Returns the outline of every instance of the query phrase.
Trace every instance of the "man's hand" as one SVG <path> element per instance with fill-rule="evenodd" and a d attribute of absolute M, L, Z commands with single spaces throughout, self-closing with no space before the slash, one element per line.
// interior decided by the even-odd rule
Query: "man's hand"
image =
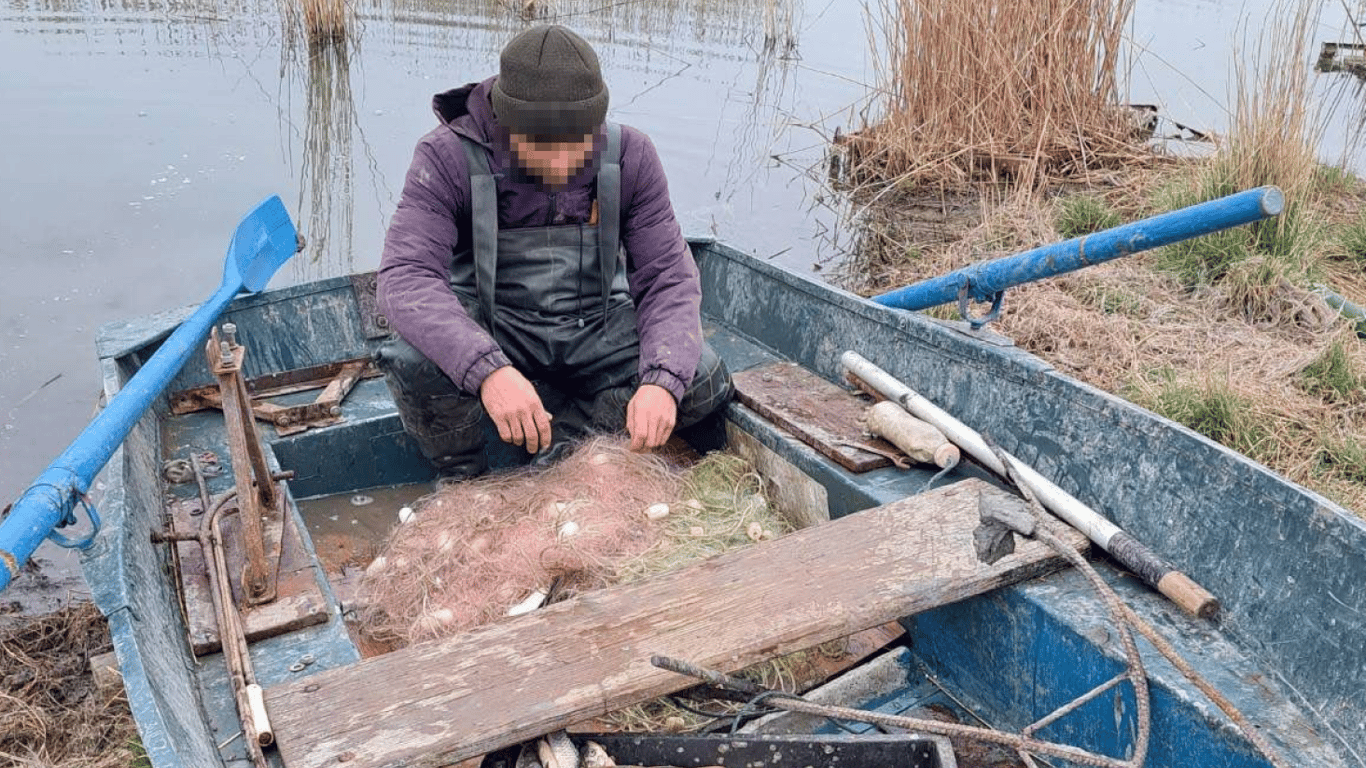
<path fill-rule="evenodd" d="M 480 399 L 497 428 L 501 439 L 506 442 L 525 447 L 528 452 L 533 454 L 551 443 L 551 433 L 550 422 L 552 415 L 544 409 L 542 402 L 531 383 L 518 371 L 511 366 L 505 366 L 490 373 L 480 385 Z"/>
<path fill-rule="evenodd" d="M 666 389 L 658 385 L 647 384 L 640 386 L 628 404 L 626 411 L 627 430 L 631 438 L 631 451 L 639 451 L 661 447 L 668 440 L 676 421 L 677 407 L 672 394 Z"/>

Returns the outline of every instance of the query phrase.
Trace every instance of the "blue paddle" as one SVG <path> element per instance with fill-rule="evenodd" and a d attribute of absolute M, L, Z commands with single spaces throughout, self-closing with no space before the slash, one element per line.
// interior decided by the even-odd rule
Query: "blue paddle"
<path fill-rule="evenodd" d="M 239 223 L 228 249 L 222 282 L 216 293 L 178 327 L 77 438 L 22 494 L 0 525 L 0 591 L 4 591 L 40 543 L 49 536 L 62 546 L 86 548 L 93 540 L 100 524 L 92 506 L 86 502 L 85 492 L 142 415 L 196 350 L 201 350 L 210 327 L 239 291 L 257 292 L 264 288 L 278 268 L 298 250 L 296 230 L 280 198 L 274 195 L 257 206 Z M 84 504 L 91 517 L 92 529 L 85 539 L 74 541 L 54 531 L 55 527 L 73 522 L 76 504 Z"/>

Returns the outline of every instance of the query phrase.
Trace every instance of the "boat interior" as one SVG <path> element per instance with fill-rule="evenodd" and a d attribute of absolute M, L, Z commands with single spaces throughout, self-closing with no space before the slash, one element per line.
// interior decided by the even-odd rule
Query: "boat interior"
<path fill-rule="evenodd" d="M 245 353 L 238 375 L 254 397 L 256 453 L 241 447 L 208 357 L 191 361 L 138 426 L 102 476 L 104 529 L 85 562 L 88 581 L 111 624 L 124 681 L 153 765 L 250 765 L 227 637 L 214 612 L 212 564 L 194 534 L 247 527 L 221 501 L 242 487 L 240 454 L 278 490 L 261 532 L 274 571 L 273 598 L 239 609 L 248 657 L 275 735 L 263 754 L 272 765 L 440 765 L 472 760 L 511 766 L 502 749 L 635 701 L 688 688 L 700 681 L 650 665 L 651 654 L 665 654 L 728 673 L 762 659 L 893 623 L 897 637 L 849 675 L 838 704 L 894 716 L 938 710 L 956 722 L 1034 736 L 1124 761 L 1144 739 L 1149 766 L 1272 766 L 1215 701 L 1141 637 L 1138 642 L 1152 700 L 1144 714 L 1126 675 L 1122 632 L 1085 574 L 1040 542 L 1022 540 L 1014 553 L 991 565 L 977 560 L 971 544 L 983 494 L 1014 494 L 1008 482 L 967 460 L 945 473 L 930 465 L 897 466 L 888 458 L 830 437 L 869 404 L 846 383 L 838 361 L 850 349 L 875 362 L 1108 516 L 1219 596 L 1223 608 L 1214 620 L 1187 615 L 1078 534 L 1066 540 L 1291 765 L 1366 766 L 1366 682 L 1359 651 L 1336 644 L 1366 631 L 1366 586 L 1340 574 L 1366 574 L 1366 530 L 1349 512 L 1182 428 L 1063 376 L 997 334 L 879 307 L 704 240 L 692 243 L 704 275 L 704 331 L 737 380 L 741 396 L 718 418 L 682 434 L 693 449 L 738 451 L 763 474 L 772 500 L 800 531 L 658 580 L 567 601 L 464 636 L 376 654 L 347 629 L 353 584 L 325 567 L 300 501 L 430 483 L 432 470 L 405 433 L 384 382 L 367 362 L 388 325 L 373 304 L 374 275 L 336 278 L 239 298 L 222 318 Z M 104 328 L 98 346 L 108 394 L 116 392 L 184 313 L 172 312 Z M 916 765 L 1016 765 L 1016 752 L 974 753 L 968 743 L 934 738 L 920 745 Z M 900 731 L 868 723 L 808 717 L 801 731 L 876 747 Z M 223 545 L 234 570 L 251 555 L 235 534 Z M 889 757 L 850 759 L 857 764 L 900 765 Z M 1085 764 L 1044 755 L 1049 765 Z"/>

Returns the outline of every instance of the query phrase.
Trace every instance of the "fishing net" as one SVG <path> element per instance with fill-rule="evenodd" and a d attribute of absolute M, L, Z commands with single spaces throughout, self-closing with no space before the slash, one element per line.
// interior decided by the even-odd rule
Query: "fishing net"
<path fill-rule="evenodd" d="M 364 635 L 393 647 L 453 634 L 533 608 L 544 602 L 643 577 L 741 545 L 780 535 L 788 530 L 764 499 L 761 481 L 741 458 L 715 452 L 689 468 L 654 455 L 632 453 L 621 438 L 603 437 L 588 441 L 557 465 L 451 484 L 418 501 L 407 521 L 397 526 L 362 578 L 359 623 Z"/>

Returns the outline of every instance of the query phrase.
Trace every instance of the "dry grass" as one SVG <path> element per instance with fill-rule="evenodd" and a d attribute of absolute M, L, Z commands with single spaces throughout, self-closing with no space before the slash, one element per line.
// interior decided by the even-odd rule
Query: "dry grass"
<path fill-rule="evenodd" d="M 1259 37 L 1249 40 L 1247 34 L 1234 50 L 1230 130 L 1212 161 L 1196 167 L 1190 175 L 1177 180 L 1157 198 L 1159 207 L 1176 208 L 1255 187 L 1274 184 L 1283 191 L 1287 203 L 1283 215 L 1254 225 L 1166 248 L 1163 265 L 1191 287 L 1228 281 L 1241 282 L 1250 316 L 1262 315 L 1262 294 L 1285 284 L 1308 285 L 1324 243 L 1324 225 L 1313 213 L 1317 196 L 1334 185 L 1325 183 L 1315 154 L 1327 117 L 1314 107 L 1310 86 L 1311 35 L 1319 6 L 1306 0 L 1284 0 L 1275 5 Z"/>
<path fill-rule="evenodd" d="M 1366 452 L 1366 407 L 1360 383 L 1366 372 L 1366 352 L 1349 324 L 1335 317 L 1312 292 L 1288 283 L 1263 290 L 1258 318 L 1247 313 L 1246 283 L 1233 279 L 1191 290 L 1160 266 L 1161 254 L 1142 254 L 1008 291 L 1003 316 L 993 327 L 1070 376 L 1118 394 L 1207 435 L 1361 513 L 1366 513 L 1366 476 L 1352 458 Z M 908 249 L 909 226 L 888 212 L 879 221 L 878 239 L 890 253 L 864 260 L 881 265 L 879 276 L 849 281 L 865 293 L 951 270 L 1034 243 L 1060 238 L 1053 228 L 1055 208 L 1018 197 L 987 212 L 981 221 L 964 223 L 954 243 L 919 248 L 917 260 L 895 260 Z M 929 313 L 946 319 L 957 315 L 947 306 Z M 1161 186 L 1160 174 L 1148 178 L 1148 187 Z"/>
<path fill-rule="evenodd" d="M 1068 375 L 1124 397 L 1194 429 L 1365 515 L 1366 355 L 1351 326 L 1337 317 L 1311 289 L 1321 281 L 1360 305 L 1366 294 L 1366 185 L 1349 174 L 1317 164 L 1315 151 L 1325 116 L 1311 106 L 1308 45 L 1318 6 L 1308 0 L 1287 0 L 1236 50 L 1230 130 L 1209 160 L 1182 161 L 1133 151 L 1105 105 L 1117 103 L 1112 53 L 1128 4 L 1089 7 L 1090 23 L 1069 16 L 1079 5 L 1041 14 L 1036 4 L 1021 4 L 1019 10 L 900 0 L 883 8 L 889 78 L 887 119 L 837 150 L 857 149 L 852 197 L 863 206 L 863 230 L 856 255 L 838 276 L 849 289 L 870 294 L 1046 243 L 1269 183 L 1285 192 L 1288 210 L 1278 218 L 1010 290 L 997 328 Z M 981 172 L 985 158 L 1021 156 L 1023 173 Z M 955 309 L 940 306 L 927 314 L 952 319 Z"/>
<path fill-rule="evenodd" d="M 122 689 L 106 694 L 95 687 L 88 658 L 111 649 L 107 626 L 92 603 L 79 603 L 43 617 L 0 616 L 0 764 L 12 766 L 62 766 L 66 768 L 135 768 L 147 765 Z"/>
<path fill-rule="evenodd" d="M 1007 180 L 1030 189 L 1052 176 L 1121 165 L 1134 157 L 1135 120 L 1118 103 L 1117 67 L 1122 31 L 1131 13 L 1132 0 L 1045 0 L 1023 3 L 964 0 L 881 0 L 881 19 L 870 32 L 872 49 L 879 52 L 880 121 L 846 138 L 848 181 L 856 185 L 893 181 L 907 187 L 953 186 L 980 180 Z"/>

